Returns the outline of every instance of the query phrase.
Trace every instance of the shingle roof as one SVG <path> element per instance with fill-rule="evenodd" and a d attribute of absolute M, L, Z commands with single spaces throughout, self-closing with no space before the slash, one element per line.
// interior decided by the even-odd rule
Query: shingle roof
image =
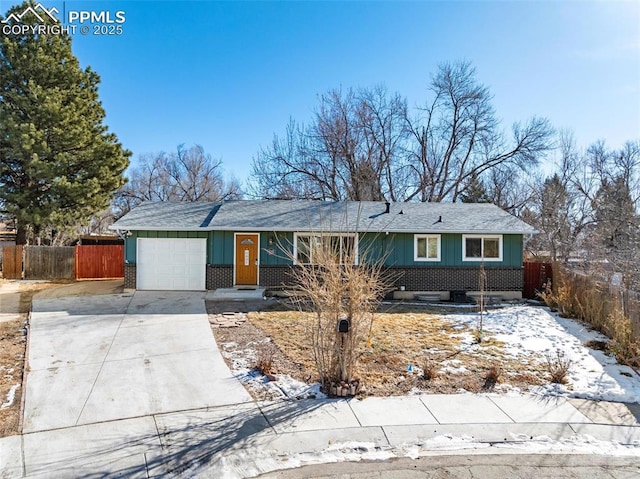
<path fill-rule="evenodd" d="M 111 229 L 148 230 L 220 230 L 243 231 L 343 231 L 459 233 L 510 233 L 529 234 L 535 232 L 534 228 L 492 204 L 436 203 L 393 203 L 389 213 L 385 213 L 385 202 L 331 202 L 295 200 L 238 200 L 221 203 L 144 203 L 114 224 Z"/>
<path fill-rule="evenodd" d="M 207 202 L 155 202 L 147 201 L 134 208 L 110 227 L 110 229 L 125 230 L 200 230 L 206 226 L 220 204 Z"/>

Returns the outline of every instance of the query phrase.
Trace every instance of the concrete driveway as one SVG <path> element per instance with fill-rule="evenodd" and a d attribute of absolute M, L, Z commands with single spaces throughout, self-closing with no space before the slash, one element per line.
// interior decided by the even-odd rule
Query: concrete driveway
<path fill-rule="evenodd" d="M 233 377 L 223 360 L 211 332 L 204 304 L 204 293 L 137 292 L 132 294 L 72 297 L 34 301 L 31 322 L 24 420 L 24 433 L 162 413 L 247 402 L 252 400 L 240 383 Z"/>

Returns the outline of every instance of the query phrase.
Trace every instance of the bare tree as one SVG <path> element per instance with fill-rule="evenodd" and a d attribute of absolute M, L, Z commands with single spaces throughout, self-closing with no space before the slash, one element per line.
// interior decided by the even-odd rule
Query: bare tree
<path fill-rule="evenodd" d="M 254 195 L 260 197 L 277 197 L 343 200 L 381 200 L 387 198 L 395 200 L 402 195 L 401 161 L 406 133 L 404 122 L 406 108 L 405 101 L 397 94 L 390 94 L 382 85 L 372 89 L 348 90 L 332 90 L 320 97 L 320 104 L 311 123 L 306 127 L 291 121 L 283 138 L 276 136 L 271 146 L 260 151 L 253 163 L 251 190 Z"/>
<path fill-rule="evenodd" d="M 523 124 L 517 123 L 512 126 L 512 138 L 509 142 L 503 135 L 492 105 L 489 89 L 477 81 L 475 70 L 468 61 L 441 65 L 431 84 L 432 99 L 413 117 L 407 117 L 407 124 L 413 140 L 410 160 L 413 184 L 413 191 L 408 191 L 407 199 L 418 198 L 422 201 L 457 201 L 473 176 L 480 177 L 486 172 L 498 166 L 528 168 L 535 167 L 539 160 L 552 148 L 551 139 L 552 130 L 547 120 L 534 117 Z"/>
<path fill-rule="evenodd" d="M 590 177 L 586 176 L 583 159 L 576 147 L 572 132 L 564 130 L 559 132 L 558 139 L 559 160 L 556 166 L 556 173 L 545 178 L 536 179 L 532 182 L 530 200 L 527 204 L 527 211 L 523 218 L 535 227 L 540 233 L 526 246 L 535 255 L 546 252 L 551 260 L 566 262 L 574 252 L 582 247 L 581 242 L 585 232 L 593 223 L 591 201 L 584 191 L 584 186 Z"/>
<path fill-rule="evenodd" d="M 559 142 L 560 160 L 555 174 L 534 185 L 532 198 L 525 218 L 541 232 L 527 245 L 530 250 L 547 250 L 552 260 L 567 261 L 574 252 L 584 260 L 581 265 L 588 274 L 610 281 L 616 274 L 625 288 L 640 289 L 640 221 L 638 213 L 640 190 L 640 142 L 628 142 L 619 150 L 609 148 L 604 142 L 599 141 L 591 145 L 582 153 L 577 149 L 572 134 L 566 131 L 560 133 Z"/>
<path fill-rule="evenodd" d="M 535 167 L 540 159 L 551 147 L 551 128 L 546 120 L 537 118 L 513 126 L 511 141 L 505 138 L 493 109 L 489 90 L 475 79 L 475 71 L 468 62 L 442 65 L 431 83 L 432 99 L 415 113 L 408 112 L 405 100 L 397 93 L 391 94 L 383 87 L 354 90 L 333 90 L 320 96 L 320 104 L 312 121 L 307 127 L 291 122 L 283 139 L 276 136 L 271 147 L 262 149 L 254 160 L 251 185 L 253 195 L 260 197 L 297 197 L 338 200 L 445 201 L 460 201 L 466 189 L 498 168 L 509 178 L 514 169 Z"/>
<path fill-rule="evenodd" d="M 240 186 L 236 179 L 224 179 L 221 161 L 214 159 L 199 145 L 187 148 L 180 144 L 175 153 L 160 153 L 141 157 L 138 166 L 130 170 L 128 174 L 128 182 L 116 195 L 114 202 L 114 208 L 116 216 L 121 216 L 143 201 L 219 201 L 238 198 L 242 196 Z"/>
<path fill-rule="evenodd" d="M 485 182 L 487 195 L 491 202 L 512 214 L 516 216 L 521 216 L 523 211 L 530 202 L 532 194 L 532 184 L 538 175 L 532 167 L 528 171 L 518 168 L 514 168 L 508 165 L 501 165 L 488 170 L 484 175 L 486 178 Z"/>
<path fill-rule="evenodd" d="M 370 337 L 375 311 L 385 293 L 390 290 L 389 279 L 384 277 L 382 266 L 384 259 L 376 261 L 363 261 L 356 266 L 356 248 L 344 249 L 325 236 L 310 244 L 314 264 L 300 265 L 292 270 L 292 275 L 296 280 L 298 294 L 295 297 L 302 312 L 311 309 L 313 314 L 309 318 L 307 324 L 311 349 L 321 383 L 325 391 L 336 394 L 335 389 L 348 388 L 353 395 L 359 384 L 357 380 L 359 360 L 366 347 L 366 340 Z M 364 252 L 360 251 L 361 260 Z"/>

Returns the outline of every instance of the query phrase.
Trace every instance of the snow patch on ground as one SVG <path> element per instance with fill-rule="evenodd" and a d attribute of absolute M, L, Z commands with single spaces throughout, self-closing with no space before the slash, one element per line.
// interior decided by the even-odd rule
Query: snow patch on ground
<path fill-rule="evenodd" d="M 517 454 L 521 453 L 534 454 L 575 454 L 602 455 L 622 457 L 640 457 L 640 447 L 626 446 L 615 443 L 599 441 L 587 435 L 579 435 L 559 441 L 552 440 L 546 436 L 542 436 L 520 442 L 514 442 L 494 444 L 475 442 L 470 436 L 460 436 L 442 435 L 418 444 L 408 444 L 397 447 L 378 447 L 373 443 L 352 441 L 332 444 L 323 450 L 316 453 L 285 453 L 277 455 L 268 450 L 240 450 L 224 456 L 200 470 L 191 469 L 182 474 L 182 477 L 215 477 L 234 479 L 252 477 L 279 470 L 298 468 L 306 465 L 345 462 L 386 460 L 394 458 L 407 457 L 413 459 L 441 454 L 461 453 L 468 454 Z"/>
<path fill-rule="evenodd" d="M 222 355 L 231 362 L 231 371 L 234 376 L 241 381 L 246 388 L 257 393 L 266 394 L 270 400 L 281 399 L 323 399 L 327 397 L 320 389 L 320 383 L 307 384 L 289 376 L 281 374 L 275 374 L 276 381 L 272 381 L 253 367 L 257 358 L 257 352 L 252 349 L 238 349 L 235 342 L 222 343 Z"/>
<path fill-rule="evenodd" d="M 6 401 L 0 405 L 0 409 L 3 409 L 11 406 L 13 403 L 15 399 L 15 394 L 17 390 L 20 386 L 19 384 L 16 384 L 12 386 L 8 392 L 6 397 Z"/>
<path fill-rule="evenodd" d="M 528 358 L 543 362 L 547 356 L 554 357 L 559 350 L 571 363 L 568 378 L 569 382 L 567 386 L 552 384 L 531 389 L 533 393 L 545 395 L 556 395 L 590 399 L 621 402 L 640 402 L 640 377 L 632 368 L 618 364 L 615 358 L 607 355 L 603 351 L 592 350 L 582 345 L 588 340 L 608 341 L 606 337 L 599 333 L 589 330 L 584 324 L 550 313 L 547 308 L 526 306 L 513 306 L 507 308 L 491 311 L 483 316 L 483 332 L 506 344 L 503 352 L 515 358 Z M 478 323 L 478 314 L 467 314 L 443 315 L 441 319 L 476 330 Z M 469 333 L 463 336 L 463 346 L 470 347 L 474 340 L 473 335 Z"/>
<path fill-rule="evenodd" d="M 516 359 L 545 362 L 547 356 L 555 356 L 559 350 L 571 363 L 567 385 L 550 384 L 525 391 L 506 385 L 498 385 L 495 392 L 508 393 L 532 393 L 538 395 L 562 396 L 618 402 L 640 402 L 640 377 L 632 368 L 618 364 L 615 358 L 600 351 L 590 349 L 582 345 L 588 340 L 608 341 L 606 337 L 573 320 L 560 317 L 550 312 L 548 308 L 523 305 L 511 306 L 485 312 L 483 319 L 484 334 L 504 343 L 504 353 Z M 285 375 L 277 375 L 277 381 L 271 381 L 253 369 L 256 359 L 256 351 L 250 348 L 240 350 L 235 342 L 221 344 L 222 354 L 231 361 L 233 374 L 244 383 L 247 388 L 255 391 L 267 392 L 271 399 L 288 398 L 325 398 L 318 383 L 308 385 Z M 451 323 L 454 328 L 459 330 L 463 348 L 470 349 L 477 347 L 473 333 L 478 327 L 479 313 L 442 314 L 440 318 Z M 453 359 L 443 362 L 443 372 L 450 374 L 462 373 L 467 370 Z"/>

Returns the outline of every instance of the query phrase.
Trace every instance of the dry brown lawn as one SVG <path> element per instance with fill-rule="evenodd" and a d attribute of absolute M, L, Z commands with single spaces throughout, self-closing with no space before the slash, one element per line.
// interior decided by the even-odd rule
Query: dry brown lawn
<path fill-rule="evenodd" d="M 0 322 L 0 405 L 8 400 L 8 395 L 12 387 L 20 385 L 15 391 L 15 396 L 11 405 L 0 408 L 0 437 L 17 434 L 19 430 L 20 405 L 22 393 L 22 377 L 26 344 L 22 320 L 13 320 L 15 321 Z"/>
<path fill-rule="evenodd" d="M 19 311 L 15 320 L 0 322 L 0 405 L 5 404 L 5 407 L 0 407 L 0 437 L 17 434 L 19 433 L 20 410 L 22 395 L 23 372 L 25 361 L 26 338 L 25 323 L 30 308 L 33 295 L 44 288 L 53 287 L 50 283 L 28 283 L 20 286 L 20 291 Z M 19 384 L 12 401 L 8 406 L 9 400 L 8 396 L 12 388 Z M 0 297 L 0 312 L 2 308 L 2 303 Z"/>
<path fill-rule="evenodd" d="M 485 331 L 482 343 L 470 345 L 462 343 L 462 335 L 475 333 L 466 326 L 446 321 L 438 314 L 404 308 L 400 310 L 384 311 L 376 314 L 370 337 L 360 361 L 359 378 L 364 386 L 363 394 L 377 396 L 403 395 L 416 390 L 435 393 L 455 393 L 463 389 L 472 392 L 491 390 L 500 385 L 523 388 L 547 382 L 543 364 L 526 357 L 514 358 L 503 354 L 503 344 L 492 338 L 490 332 Z M 316 380 L 316 374 L 309 342 L 308 326 L 312 314 L 289 310 L 249 312 L 248 322 L 238 328 L 215 331 L 216 336 L 221 342 L 235 341 L 241 350 L 260 344 L 260 338 L 270 337 L 273 343 L 268 352 L 274 359 L 276 373 L 288 374 L 300 380 Z M 410 364 L 415 368 L 413 373 L 407 372 Z M 245 336 L 252 337 L 251 341 L 244 341 Z"/>

